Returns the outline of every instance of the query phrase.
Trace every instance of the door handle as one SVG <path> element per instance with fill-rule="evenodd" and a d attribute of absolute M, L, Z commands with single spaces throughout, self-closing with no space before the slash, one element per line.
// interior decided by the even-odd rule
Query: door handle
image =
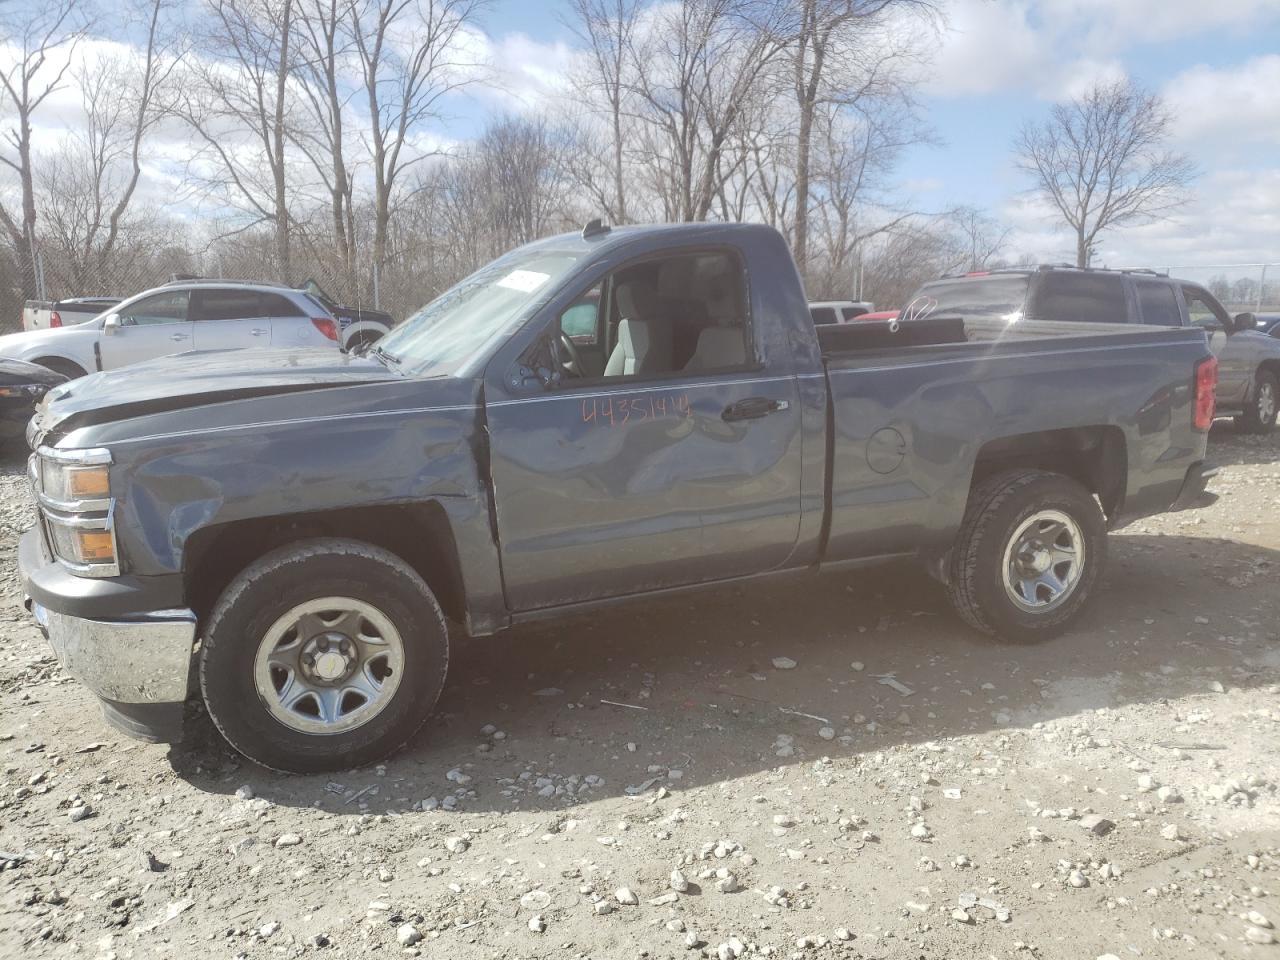
<path fill-rule="evenodd" d="M 183 341 L 189 339 L 189 335 L 182 333 L 177 333 L 170 335 L 169 339 L 172 341 Z"/>
<path fill-rule="evenodd" d="M 765 397 L 753 397 L 738 401 L 728 406 L 722 411 L 721 418 L 726 422 L 731 422 L 761 418 L 771 413 L 788 409 L 790 403 L 785 400 L 777 400 Z"/>

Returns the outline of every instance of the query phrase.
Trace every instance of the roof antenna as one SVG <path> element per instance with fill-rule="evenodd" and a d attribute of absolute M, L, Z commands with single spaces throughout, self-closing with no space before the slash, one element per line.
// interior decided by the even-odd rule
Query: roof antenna
<path fill-rule="evenodd" d="M 589 221 L 583 228 L 581 235 L 584 240 L 609 233 L 611 229 L 607 224 L 604 224 L 600 218 L 596 218 Z"/>

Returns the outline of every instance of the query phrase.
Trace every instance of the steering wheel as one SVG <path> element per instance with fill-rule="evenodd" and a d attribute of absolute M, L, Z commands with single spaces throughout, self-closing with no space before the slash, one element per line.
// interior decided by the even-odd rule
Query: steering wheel
<path fill-rule="evenodd" d="M 573 366 L 573 376 L 580 378 L 585 377 L 585 370 L 581 355 L 573 341 L 568 335 L 561 331 L 559 335 L 560 342 L 564 345 Z M 568 364 L 561 364 L 567 371 Z"/>

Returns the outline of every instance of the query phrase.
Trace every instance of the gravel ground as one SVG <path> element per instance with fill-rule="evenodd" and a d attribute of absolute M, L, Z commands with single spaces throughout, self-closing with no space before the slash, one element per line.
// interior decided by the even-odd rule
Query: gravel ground
<path fill-rule="evenodd" d="M 64 676 L 21 607 L 11 544 L 32 519 L 18 456 L 2 463 L 0 606 L 0 957 L 231 957 L 415 955 L 457 958 L 787 957 L 914 958 L 1280 957 L 1280 726 L 1280 438 L 1241 437 L 1217 428 L 1210 455 L 1225 466 L 1212 507 L 1144 522 L 1112 537 L 1112 559 L 1090 615 L 1068 636 L 1034 648 L 999 647 L 960 626 L 934 583 L 904 567 L 670 600 L 519 630 L 461 648 L 437 720 L 414 746 L 382 767 L 313 778 L 272 775 L 233 756 L 194 706 L 181 748 L 136 744 L 105 727 L 92 697 Z"/>

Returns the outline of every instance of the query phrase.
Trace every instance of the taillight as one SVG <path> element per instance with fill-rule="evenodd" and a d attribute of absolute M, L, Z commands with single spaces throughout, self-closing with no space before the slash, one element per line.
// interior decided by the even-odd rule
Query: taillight
<path fill-rule="evenodd" d="M 1202 432 L 1210 430 L 1214 417 L 1216 400 L 1216 388 L 1218 380 L 1218 362 L 1216 358 L 1211 357 L 1200 361 L 1195 370 L 1195 389 L 1193 415 L 1193 428 Z"/>
<path fill-rule="evenodd" d="M 50 328 L 58 328 L 62 327 L 62 320 L 59 313 L 56 311 L 52 311 L 50 315 L 50 322 L 49 324 Z"/>
<path fill-rule="evenodd" d="M 318 331 L 322 333 L 326 338 L 337 343 L 338 337 L 337 325 L 333 319 L 325 317 L 311 318 L 311 321 Z"/>

